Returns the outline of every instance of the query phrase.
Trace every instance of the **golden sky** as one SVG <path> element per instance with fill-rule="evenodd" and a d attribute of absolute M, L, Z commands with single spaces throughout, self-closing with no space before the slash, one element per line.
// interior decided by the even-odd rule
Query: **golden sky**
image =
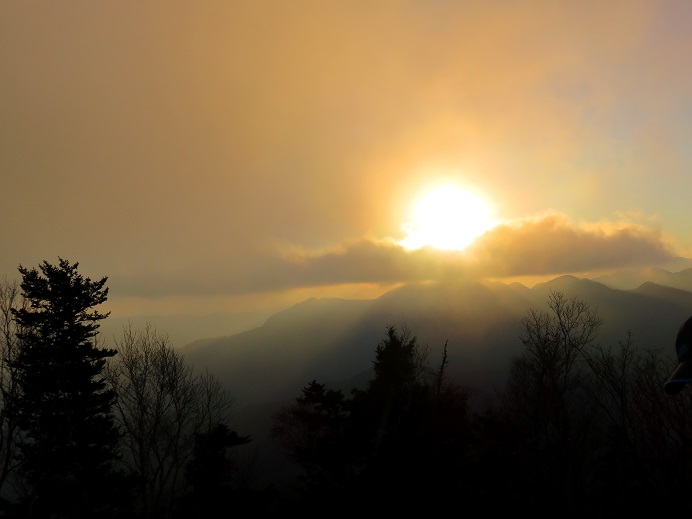
<path fill-rule="evenodd" d="M 310 296 L 365 297 L 406 281 L 471 275 L 505 278 L 614 270 L 642 265 L 666 265 L 671 258 L 692 256 L 692 145 L 692 1 L 666 1 L 464 1 L 302 1 L 0 1 L 0 169 L 2 176 L 0 273 L 15 277 L 18 265 L 33 266 L 62 257 L 79 263 L 86 276 L 109 276 L 110 298 L 120 313 L 280 307 Z M 489 205 L 497 225 L 462 251 L 408 250 L 398 245 L 418 199 L 440 183 L 453 183 L 474 193 Z"/>

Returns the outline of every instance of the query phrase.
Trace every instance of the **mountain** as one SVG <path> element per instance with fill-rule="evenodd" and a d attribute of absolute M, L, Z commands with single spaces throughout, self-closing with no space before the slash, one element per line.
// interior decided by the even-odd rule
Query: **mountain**
<path fill-rule="evenodd" d="M 673 350 L 675 335 L 680 325 L 692 312 L 692 292 L 648 282 L 630 290 L 615 289 L 593 280 L 563 276 L 530 288 L 517 283 L 466 281 L 447 283 L 410 284 L 391 291 L 374 300 L 310 299 L 274 315 L 262 325 L 235 335 L 194 342 L 182 350 L 194 365 L 209 367 L 229 389 L 239 406 L 296 398 L 306 384 L 315 379 L 321 383 L 336 384 L 357 377 L 364 383 L 371 368 L 376 346 L 385 335 L 386 327 L 392 325 L 400 329 L 408 328 L 427 349 L 434 367 L 440 359 L 443 348 L 447 342 L 450 379 L 481 393 L 489 393 L 503 386 L 512 355 L 521 353 L 522 318 L 532 308 L 548 312 L 547 302 L 551 290 L 583 300 L 596 310 L 604 322 L 597 341 L 604 345 L 616 345 L 631 333 L 635 345 L 644 348 Z"/>
<path fill-rule="evenodd" d="M 522 318 L 532 309 L 548 313 L 547 302 L 552 291 L 562 292 L 567 298 L 577 297 L 587 303 L 603 320 L 597 342 L 605 346 L 615 346 L 631 334 L 635 347 L 658 350 L 674 358 L 674 341 L 679 327 L 692 313 L 692 291 L 646 281 L 631 289 L 612 288 L 601 282 L 572 276 L 562 276 L 530 288 L 518 283 L 463 281 L 406 285 L 391 291 L 374 300 L 310 299 L 273 315 L 260 326 L 231 336 L 197 341 L 183 348 L 186 358 L 198 367 L 208 367 L 229 390 L 235 401 L 235 426 L 239 432 L 252 436 L 257 458 L 275 480 L 285 473 L 287 482 L 295 470 L 268 436 L 272 414 L 284 403 L 292 402 L 312 379 L 343 391 L 347 398 L 351 388 L 364 386 L 371 377 L 375 350 L 390 325 L 409 330 L 428 351 L 432 368 L 438 367 L 445 344 L 448 352 L 447 380 L 467 387 L 475 403 L 482 405 L 504 387 L 512 357 L 521 353 Z M 663 274 L 655 279 L 676 280 L 681 283 L 688 273 L 671 277 Z"/>
<path fill-rule="evenodd" d="M 688 268 L 675 272 L 660 268 L 646 268 L 638 270 L 625 270 L 607 274 L 594 278 L 594 280 L 612 288 L 627 289 L 634 289 L 647 282 L 688 291 L 692 291 L 692 268 Z"/>

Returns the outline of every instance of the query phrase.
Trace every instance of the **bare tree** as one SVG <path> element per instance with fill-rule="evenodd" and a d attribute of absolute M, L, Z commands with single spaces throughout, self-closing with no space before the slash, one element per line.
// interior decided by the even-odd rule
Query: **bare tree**
<path fill-rule="evenodd" d="M 632 335 L 628 332 L 626 341 L 620 342 L 618 348 L 610 348 L 594 345 L 583 352 L 589 367 L 592 384 L 587 385 L 593 400 L 601 410 L 608 436 L 607 443 L 608 455 L 601 469 L 602 478 L 609 478 L 611 495 L 620 496 L 620 501 L 631 502 L 635 499 L 641 500 L 640 491 L 642 484 L 649 490 L 648 494 L 673 499 L 688 488 L 691 482 L 690 469 L 692 463 L 692 393 L 687 391 L 672 397 L 662 390 L 664 383 L 677 364 L 657 350 L 635 348 Z"/>
<path fill-rule="evenodd" d="M 16 334 L 18 325 L 12 312 L 13 308 L 18 309 L 26 306 L 26 301 L 21 295 L 20 285 L 18 280 L 5 277 L 0 281 L 0 398 L 1 402 L 0 413 L 0 494 L 5 494 L 6 489 L 12 473 L 17 463 L 16 454 L 17 424 L 12 412 L 12 407 L 17 398 L 19 389 L 17 383 L 16 368 L 12 365 L 18 352 L 18 340 Z"/>
<path fill-rule="evenodd" d="M 138 478 L 141 512 L 144 517 L 168 517 L 172 514 L 176 497 L 181 495 L 184 485 L 184 469 L 193 452 L 195 434 L 207 434 L 218 424 L 226 424 L 230 419 L 232 399 L 216 378 L 208 371 L 198 374 L 171 345 L 167 335 L 159 333 L 148 324 L 140 332 L 129 326 L 124 328 L 121 338 L 115 340 L 118 354 L 109 365 L 109 379 L 117 391 L 116 416 L 122 431 L 123 464 L 127 470 Z"/>
<path fill-rule="evenodd" d="M 583 479 L 583 471 L 593 450 L 594 422 L 597 410 L 584 386 L 586 372 L 583 353 L 595 340 L 602 322 L 596 311 L 583 301 L 576 298 L 568 299 L 560 292 L 552 291 L 547 301 L 549 312 L 530 310 L 522 320 L 524 331 L 521 339 L 525 347 L 524 353 L 512 361 L 507 387 L 503 397 L 504 411 L 522 433 L 524 439 L 525 459 L 524 467 L 534 480 L 542 483 L 554 498 L 571 500 L 570 493 L 577 489 Z"/>

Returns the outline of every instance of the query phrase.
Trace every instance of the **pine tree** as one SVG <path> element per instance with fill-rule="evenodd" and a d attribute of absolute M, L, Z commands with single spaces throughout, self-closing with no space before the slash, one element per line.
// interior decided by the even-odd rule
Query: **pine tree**
<path fill-rule="evenodd" d="M 43 262 L 38 270 L 18 267 L 22 277 L 21 288 L 28 303 L 27 307 L 13 310 L 21 331 L 18 335 L 20 350 L 15 363 L 21 393 L 15 411 L 23 437 L 20 443 L 22 468 L 28 488 L 25 504 L 29 517 L 87 517 L 112 515 L 112 507 L 107 504 L 114 491 L 112 487 L 115 475 L 111 464 L 116 458 L 118 435 L 111 412 L 116 393 L 106 385 L 102 373 L 106 360 L 116 354 L 116 350 L 100 348 L 97 341 L 99 322 L 109 314 L 92 309 L 107 300 L 106 276 L 96 282 L 84 277 L 77 272 L 78 265 L 60 258 L 58 266 Z"/>
<path fill-rule="evenodd" d="M 189 492 L 181 501 L 181 507 L 179 515 L 188 519 L 205 519 L 214 516 L 227 505 L 231 497 L 239 497 L 233 485 L 233 479 L 239 467 L 228 451 L 251 441 L 250 436 L 240 436 L 225 424 L 219 422 L 214 428 L 207 432 L 195 434 L 194 447 L 192 459 L 188 462 L 185 472 L 185 478 L 190 488 Z"/>

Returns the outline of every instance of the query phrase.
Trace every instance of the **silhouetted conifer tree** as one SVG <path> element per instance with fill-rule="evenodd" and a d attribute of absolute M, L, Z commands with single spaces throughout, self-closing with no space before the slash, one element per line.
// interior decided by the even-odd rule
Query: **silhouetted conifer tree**
<path fill-rule="evenodd" d="M 467 396 L 462 390 L 450 385 L 442 387 L 447 359 L 446 354 L 438 371 L 430 371 L 426 351 L 408 329 L 401 331 L 390 325 L 385 338 L 377 346 L 373 363 L 375 375 L 364 391 L 354 391 L 351 406 L 350 434 L 359 450 L 365 457 L 357 491 L 367 501 L 377 505 L 380 511 L 396 512 L 424 512 L 444 508 L 452 490 L 459 497 L 460 481 L 465 480 L 464 457 L 469 435 Z"/>
<path fill-rule="evenodd" d="M 233 476 L 238 468 L 233 459 L 229 457 L 228 451 L 234 447 L 246 444 L 252 440 L 249 436 L 240 436 L 226 425 L 219 423 L 211 430 L 205 433 L 199 433 L 195 435 L 193 455 L 185 470 L 185 478 L 191 490 L 182 501 L 179 516 L 187 518 L 204 519 L 212 517 L 225 508 L 233 504 L 232 496 L 235 492 L 233 485 Z"/>
<path fill-rule="evenodd" d="M 348 485 L 348 481 L 353 475 L 353 468 L 350 462 L 350 454 L 344 435 L 348 417 L 347 403 L 341 390 L 326 389 L 325 385 L 314 380 L 304 388 L 301 396 L 297 398 L 293 404 L 280 408 L 273 416 L 272 436 L 288 451 L 289 455 L 304 470 L 299 479 L 303 486 L 318 492 L 326 497 L 336 494 Z"/>
<path fill-rule="evenodd" d="M 125 499 L 111 486 L 116 480 L 111 464 L 115 458 L 118 435 L 111 413 L 115 395 L 102 378 L 102 371 L 106 359 L 116 354 L 115 350 L 100 348 L 97 343 L 99 322 L 108 315 L 93 309 L 107 299 L 106 276 L 96 282 L 77 273 L 78 264 L 60 258 L 58 266 L 43 261 L 39 270 L 18 267 L 22 277 L 21 288 L 29 306 L 13 311 L 18 325 L 19 352 L 14 364 L 17 372 L 20 395 L 15 410 L 22 436 L 20 444 L 23 475 L 28 487 L 25 504 L 28 517 L 108 517 L 114 515 L 116 499 L 122 503 Z"/>
<path fill-rule="evenodd" d="M 442 383 L 447 362 L 446 349 L 440 368 L 431 372 L 427 365 L 427 352 L 406 329 L 400 332 L 394 327 L 388 327 L 386 336 L 377 346 L 373 363 L 375 376 L 364 390 L 352 390 L 352 400 L 345 400 L 340 391 L 330 390 L 315 381 L 303 389 L 303 395 L 292 405 L 282 407 L 274 416 L 273 434 L 302 468 L 305 500 L 298 509 L 328 512 L 332 503 L 338 502 L 341 513 L 357 513 L 364 510 L 392 513 L 440 512 L 447 509 L 451 499 L 459 500 L 467 475 L 465 458 L 471 434 L 466 393 L 458 387 Z"/>

